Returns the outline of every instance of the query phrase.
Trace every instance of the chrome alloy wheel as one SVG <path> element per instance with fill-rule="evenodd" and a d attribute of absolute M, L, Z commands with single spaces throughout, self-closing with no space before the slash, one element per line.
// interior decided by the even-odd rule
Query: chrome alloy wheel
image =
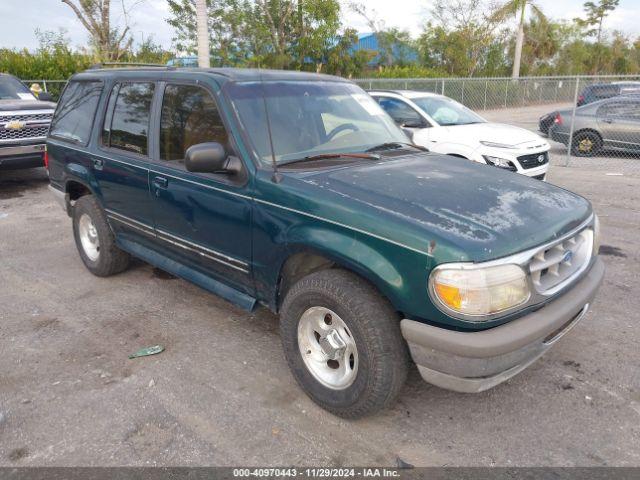
<path fill-rule="evenodd" d="M 591 152 L 594 146 L 594 141 L 589 138 L 584 138 L 579 142 L 578 147 L 579 151 L 587 153 L 587 152 Z"/>
<path fill-rule="evenodd" d="M 298 346 L 305 365 L 314 378 L 326 387 L 336 390 L 343 390 L 350 386 L 356 379 L 358 367 L 358 353 L 355 341 L 349 329 L 345 323 L 335 312 L 323 307 L 311 307 L 303 313 L 298 324 Z"/>
<path fill-rule="evenodd" d="M 100 245 L 97 230 L 90 216 L 86 214 L 83 214 L 78 221 L 78 231 L 82 247 L 85 254 L 91 261 L 96 261 L 99 256 Z"/>

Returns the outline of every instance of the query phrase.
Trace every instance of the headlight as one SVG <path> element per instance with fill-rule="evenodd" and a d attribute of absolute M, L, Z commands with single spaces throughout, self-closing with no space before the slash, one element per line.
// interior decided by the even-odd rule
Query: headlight
<path fill-rule="evenodd" d="M 511 149 L 515 149 L 516 147 L 517 146 L 487 141 L 480 141 L 481 144 L 488 147 L 496 148 Z"/>
<path fill-rule="evenodd" d="M 513 171 L 516 171 L 517 169 L 513 163 L 509 160 L 497 157 L 489 156 L 483 156 L 487 163 L 493 166 Z"/>
<path fill-rule="evenodd" d="M 593 237 L 593 251 L 592 256 L 598 255 L 600 246 L 600 222 L 598 216 L 594 214 Z"/>
<path fill-rule="evenodd" d="M 479 317 L 497 314 L 526 303 L 530 297 L 530 292 L 525 272 L 520 266 L 511 264 L 486 267 L 477 267 L 472 264 L 446 264 L 435 269 L 430 276 L 429 292 L 437 303 L 456 313 L 466 316 L 474 316 Z M 471 321 L 486 321 L 488 318 L 476 318 Z"/>

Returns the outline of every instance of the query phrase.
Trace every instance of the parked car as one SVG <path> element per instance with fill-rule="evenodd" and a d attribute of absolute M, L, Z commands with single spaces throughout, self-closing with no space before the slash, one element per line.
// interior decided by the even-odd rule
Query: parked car
<path fill-rule="evenodd" d="M 491 123 L 461 104 L 445 96 L 431 93 L 398 90 L 388 91 L 377 91 L 368 92 L 394 120 L 397 124 L 409 132 L 413 142 L 435 152 L 464 158 L 539 179 L 544 181 L 549 165 L 549 144 L 538 135 L 522 128 L 504 124 Z"/>
<path fill-rule="evenodd" d="M 10 75 L 0 73 L 0 170 L 40 167 L 44 166 L 45 146 L 46 135 L 55 106 L 49 95 L 43 92 L 38 100 L 25 85 L 16 78 Z"/>
<path fill-rule="evenodd" d="M 636 153 L 640 153 L 640 95 L 629 95 L 616 97 L 591 103 L 575 110 L 575 118 L 571 109 L 563 110 L 556 112 L 553 124 L 550 129 L 549 135 L 552 140 L 568 145 L 571 132 L 571 122 L 574 117 L 573 136 L 571 150 L 573 155 L 580 156 L 592 156 L 603 150 L 615 150 Z"/>
<path fill-rule="evenodd" d="M 55 114 L 48 139 L 50 187 L 72 219 L 73 234 L 82 262 L 96 276 L 109 276 L 126 270 L 131 255 L 194 283 L 250 311 L 261 304 L 279 314 L 284 355 L 298 384 L 316 403 L 338 415 L 355 419 L 390 405 L 403 386 L 411 357 L 427 382 L 457 391 L 472 392 L 488 389 L 524 370 L 585 316 L 605 270 L 598 256 L 598 221 L 589 202 L 572 192 L 489 166 L 426 152 L 406 142 L 406 136 L 362 89 L 342 78 L 299 72 L 229 69 L 125 69 L 88 71 L 72 77 Z"/>
<path fill-rule="evenodd" d="M 582 106 L 601 100 L 625 94 L 640 94 L 640 82 L 623 81 L 621 82 L 599 83 L 586 86 L 579 95 L 577 101 L 577 106 Z"/>
<path fill-rule="evenodd" d="M 550 128 L 553 124 L 556 118 L 558 111 L 554 111 L 544 115 L 539 118 L 538 128 L 541 133 L 548 136 Z"/>

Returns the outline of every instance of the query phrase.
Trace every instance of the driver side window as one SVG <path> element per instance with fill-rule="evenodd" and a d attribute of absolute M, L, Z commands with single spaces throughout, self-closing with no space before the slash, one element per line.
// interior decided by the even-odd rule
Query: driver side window
<path fill-rule="evenodd" d="M 167 161 L 183 162 L 186 150 L 193 145 L 208 142 L 216 142 L 226 147 L 228 143 L 228 135 L 220 117 L 218 109 L 214 100 L 208 91 L 199 86 L 187 85 L 167 85 L 165 89 L 162 106 L 160 129 L 160 159 Z"/>
<path fill-rule="evenodd" d="M 421 115 L 410 106 L 401 100 L 389 97 L 376 97 L 376 99 L 379 104 L 391 117 L 398 125 L 420 125 L 427 126 Z"/>

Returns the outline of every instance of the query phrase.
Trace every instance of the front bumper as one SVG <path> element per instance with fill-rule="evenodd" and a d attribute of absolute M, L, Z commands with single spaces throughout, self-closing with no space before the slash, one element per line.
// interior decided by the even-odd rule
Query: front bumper
<path fill-rule="evenodd" d="M 18 145 L 6 146 L 0 145 L 0 170 L 8 170 L 34 168 L 44 166 L 44 160 L 45 144 L 35 144 L 31 145 Z"/>
<path fill-rule="evenodd" d="M 424 380 L 437 386 L 455 391 L 468 393 L 484 391 L 506 381 L 532 364 L 584 317 L 604 277 L 604 264 L 597 258 L 587 274 L 566 293 L 534 312 L 503 325 L 487 330 L 476 332 L 459 332 L 444 329 L 407 319 L 401 321 L 402 333 L 408 344 L 413 358 Z"/>

